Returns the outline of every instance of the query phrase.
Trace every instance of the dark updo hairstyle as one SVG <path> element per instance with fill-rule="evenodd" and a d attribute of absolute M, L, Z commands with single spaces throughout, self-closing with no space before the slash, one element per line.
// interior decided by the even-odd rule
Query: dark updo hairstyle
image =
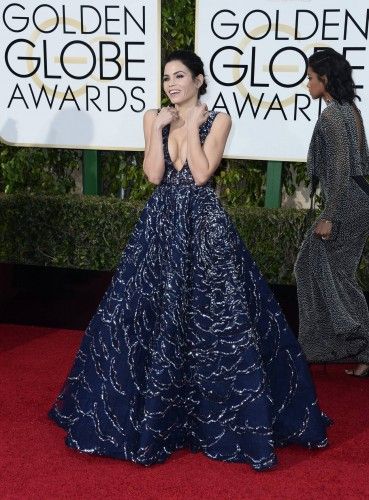
<path fill-rule="evenodd" d="M 191 51 L 187 50 L 177 50 L 170 53 L 165 60 L 165 65 L 172 61 L 179 61 L 183 63 L 190 71 L 194 80 L 198 75 L 204 75 L 204 80 L 201 86 L 198 91 L 198 96 L 204 95 L 206 92 L 207 84 L 205 80 L 204 65 L 201 59 L 198 55 Z"/>
<path fill-rule="evenodd" d="M 344 56 L 340 54 L 331 48 L 326 48 L 328 49 L 319 50 L 309 57 L 308 62 L 311 68 L 325 84 L 326 91 L 336 100 L 341 104 L 344 102 L 353 103 L 355 96 L 355 85 L 352 76 L 352 69 L 349 63 Z M 324 75 L 328 81 L 325 83 L 323 79 Z"/>

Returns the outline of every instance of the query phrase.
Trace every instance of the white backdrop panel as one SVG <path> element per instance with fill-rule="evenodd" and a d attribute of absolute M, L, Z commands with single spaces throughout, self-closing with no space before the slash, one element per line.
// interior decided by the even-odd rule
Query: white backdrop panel
<path fill-rule="evenodd" d="M 306 60 L 317 47 L 331 47 L 344 54 L 355 69 L 353 74 L 365 123 L 369 127 L 369 69 L 368 44 L 369 12 L 367 0 L 357 0 L 347 3 L 330 0 L 260 0 L 256 1 L 234 0 L 198 0 L 196 22 L 196 50 L 203 59 L 208 71 L 208 93 L 205 97 L 209 107 L 230 113 L 233 120 L 232 132 L 224 155 L 229 157 L 252 158 L 257 159 L 305 161 L 313 126 L 325 104 L 318 101 L 312 101 L 306 87 Z"/>
<path fill-rule="evenodd" d="M 142 115 L 147 108 L 158 107 L 160 100 L 160 0 L 126 0 L 119 2 L 96 0 L 66 2 L 62 0 L 55 0 L 51 3 L 41 4 L 36 0 L 19 0 L 15 3 L 7 1 L 0 8 L 0 138 L 10 144 L 99 149 L 142 149 L 144 145 L 142 129 Z"/>

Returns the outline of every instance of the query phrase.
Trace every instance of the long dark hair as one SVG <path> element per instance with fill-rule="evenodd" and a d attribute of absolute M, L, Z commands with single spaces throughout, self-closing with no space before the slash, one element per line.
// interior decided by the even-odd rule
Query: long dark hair
<path fill-rule="evenodd" d="M 206 92 L 207 84 L 205 80 L 204 64 L 199 56 L 193 52 L 188 50 L 177 50 L 172 52 L 167 56 L 165 60 L 165 64 L 166 64 L 172 61 L 180 61 L 190 70 L 193 79 L 200 75 L 204 75 L 204 81 L 198 91 L 198 96 L 204 95 Z"/>
<path fill-rule="evenodd" d="M 325 84 L 325 88 L 330 95 L 341 104 L 344 102 L 353 103 L 355 96 L 355 85 L 352 76 L 352 70 L 351 66 L 344 56 L 340 54 L 331 48 L 326 48 L 328 49 L 319 50 L 309 57 L 308 62 L 311 68 L 318 76 L 321 81 L 324 81 L 322 77 L 326 77 L 327 81 Z"/>

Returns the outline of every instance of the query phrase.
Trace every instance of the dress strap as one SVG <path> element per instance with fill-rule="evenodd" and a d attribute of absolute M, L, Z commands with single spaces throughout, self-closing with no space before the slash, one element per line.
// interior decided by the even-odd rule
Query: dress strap
<path fill-rule="evenodd" d="M 170 125 L 167 125 L 162 128 L 162 135 L 163 141 L 167 140 L 169 135 L 169 131 Z"/>
<path fill-rule="evenodd" d="M 213 123 L 218 113 L 219 112 L 214 111 L 210 111 L 207 120 L 201 125 L 199 130 L 200 140 L 200 141 L 202 145 L 205 141 L 209 133 Z"/>

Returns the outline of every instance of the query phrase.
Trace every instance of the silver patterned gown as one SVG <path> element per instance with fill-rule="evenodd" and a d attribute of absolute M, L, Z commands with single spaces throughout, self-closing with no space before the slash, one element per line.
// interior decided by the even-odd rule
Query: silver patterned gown
<path fill-rule="evenodd" d="M 308 169 L 310 176 L 319 179 L 325 203 L 325 207 L 319 218 L 333 221 L 332 240 L 324 240 L 314 237 L 313 226 L 308 232 L 300 250 L 295 267 L 299 305 L 300 326 L 299 331 L 299 340 L 309 361 L 321 362 L 347 360 L 369 363 L 369 311 L 364 295 L 357 282 L 356 273 L 364 247 L 369 234 L 369 186 L 364 177 L 369 174 L 369 154 L 362 119 L 359 111 L 355 105 L 333 101 L 323 112 L 318 120 L 312 136 L 308 158 Z"/>
<path fill-rule="evenodd" d="M 323 447 L 327 444 L 326 429 L 328 421 L 319 408 L 306 360 L 276 301 L 210 185 L 196 186 L 187 162 L 180 172 L 175 169 L 168 152 L 168 126 L 162 131 L 166 174 L 147 204 L 125 250 L 113 280 L 85 334 L 73 367 L 61 393 L 50 411 L 50 416 L 67 431 L 66 444 L 81 451 L 125 459 L 148 465 L 165 460 L 173 451 L 185 447 L 219 460 L 250 463 L 257 470 L 275 465 L 275 447 L 295 443 L 308 447 Z M 200 129 L 200 139 L 203 144 L 216 115 L 213 111 Z"/>

